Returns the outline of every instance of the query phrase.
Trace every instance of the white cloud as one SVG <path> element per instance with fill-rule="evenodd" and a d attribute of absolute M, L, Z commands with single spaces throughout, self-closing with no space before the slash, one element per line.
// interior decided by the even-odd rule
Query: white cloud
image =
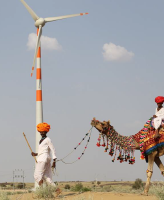
<path fill-rule="evenodd" d="M 41 38 L 41 45 L 42 49 L 47 50 L 55 50 L 59 51 L 62 50 L 62 47 L 58 42 L 56 38 L 52 38 L 45 36 L 42 35 Z M 28 39 L 27 46 L 29 50 L 35 49 L 36 45 L 36 43 L 37 35 L 35 33 L 31 33 L 30 35 L 29 33 Z"/>
<path fill-rule="evenodd" d="M 118 46 L 112 43 L 107 44 L 107 43 L 103 45 L 103 56 L 105 60 L 110 61 L 130 61 L 134 55 L 134 53 L 132 52 L 128 52 L 124 47 Z"/>

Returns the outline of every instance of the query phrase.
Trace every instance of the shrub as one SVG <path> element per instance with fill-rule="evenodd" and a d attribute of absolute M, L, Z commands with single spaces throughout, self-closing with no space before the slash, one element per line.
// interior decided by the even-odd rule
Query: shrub
<path fill-rule="evenodd" d="M 41 187 L 37 188 L 35 192 L 34 192 L 36 200 L 37 199 L 46 199 L 44 200 L 51 198 L 55 198 L 53 194 L 56 190 L 56 188 L 48 185 L 49 186 L 43 187 Z"/>
<path fill-rule="evenodd" d="M 83 186 L 82 183 L 77 183 L 74 188 L 74 191 L 78 192 L 82 190 Z"/>
<path fill-rule="evenodd" d="M 64 188 L 66 189 L 70 189 L 70 185 L 68 184 L 66 184 Z"/>
<path fill-rule="evenodd" d="M 4 183 L 3 182 L 0 186 L 2 187 L 6 187 L 6 184 Z"/>
<path fill-rule="evenodd" d="M 151 194 L 152 194 L 158 197 L 159 200 L 163 200 L 164 198 L 164 184 L 162 183 L 158 183 L 160 182 L 152 184 L 152 186 L 151 186 L 149 191 L 150 193 Z"/>
<path fill-rule="evenodd" d="M 9 200 L 8 196 L 6 192 L 0 192 L 0 200 Z"/>
<path fill-rule="evenodd" d="M 21 189 L 23 189 L 25 186 L 25 182 L 24 184 L 22 183 L 18 183 L 16 186 L 16 188 Z"/>
<path fill-rule="evenodd" d="M 17 192 L 15 193 L 17 194 L 24 194 L 24 192 L 19 191 Z"/>
<path fill-rule="evenodd" d="M 97 181 L 97 184 L 100 185 L 102 183 L 99 181 Z"/>
<path fill-rule="evenodd" d="M 112 187 L 110 186 L 104 186 L 103 189 L 105 192 L 111 192 L 112 191 Z"/>
<path fill-rule="evenodd" d="M 84 192 L 92 191 L 91 190 L 91 188 L 83 187 L 81 191 Z"/>
<path fill-rule="evenodd" d="M 143 184 L 142 180 L 138 178 L 138 180 L 137 178 L 132 186 L 132 188 L 138 190 L 136 189 L 140 189 L 143 188 Z"/>
<path fill-rule="evenodd" d="M 7 195 L 13 195 L 13 193 L 11 192 L 6 192 Z"/>

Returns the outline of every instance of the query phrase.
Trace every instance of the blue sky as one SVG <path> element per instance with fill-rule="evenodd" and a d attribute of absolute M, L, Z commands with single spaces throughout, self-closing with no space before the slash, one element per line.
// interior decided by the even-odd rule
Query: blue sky
<path fill-rule="evenodd" d="M 118 132 L 123 135 L 129 135 L 137 133 L 143 126 L 146 120 L 154 114 L 156 106 L 154 98 L 159 95 L 163 95 L 163 71 L 164 34 L 163 23 L 164 15 L 163 10 L 164 2 L 148 0 L 143 1 L 95 0 L 67 0 L 53 1 L 26 0 L 29 6 L 36 12 L 39 17 L 49 17 L 89 12 L 89 15 L 62 20 L 46 24 L 43 30 L 43 36 L 56 39 L 63 50 L 42 50 L 43 92 L 44 121 L 52 125 L 49 135 L 55 146 L 58 158 L 62 157 L 72 150 L 90 128 L 90 121 L 94 117 L 100 120 L 109 120 Z M 1 21 L 0 41 L 1 47 L 0 72 L 0 80 L 1 102 L 0 106 L 1 134 L 1 141 L 0 150 L 1 154 L 0 175 L 0 181 L 12 181 L 12 170 L 17 169 L 25 169 L 26 181 L 33 181 L 33 172 L 34 162 L 23 138 L 22 131 L 26 134 L 33 149 L 35 149 L 35 72 L 32 79 L 30 76 L 34 53 L 33 49 L 29 50 L 27 45 L 29 35 L 36 32 L 33 20 L 19 0 L 13 1 L 1 1 L 0 13 Z M 146 181 L 147 164 L 139 159 L 140 153 L 136 151 L 136 164 L 132 166 L 125 163 L 111 162 L 111 157 L 104 153 L 104 149 L 96 147 L 98 132 L 94 128 L 90 144 L 84 157 L 77 163 L 73 165 L 66 165 L 58 163 L 58 176 L 53 180 L 94 180 L 96 176 L 102 180 L 134 180 L 139 177 Z M 116 61 L 103 59 L 103 47 L 107 43 L 112 56 L 116 54 Z M 160 171 L 154 166 L 153 180 L 161 180 Z M 75 160 L 82 153 L 83 147 L 72 156 L 67 161 Z M 120 53 L 118 46 L 122 47 L 123 54 L 119 58 Z M 115 50 L 110 48 L 110 43 L 114 44 Z M 127 52 L 131 52 L 131 56 L 127 59 Z"/>

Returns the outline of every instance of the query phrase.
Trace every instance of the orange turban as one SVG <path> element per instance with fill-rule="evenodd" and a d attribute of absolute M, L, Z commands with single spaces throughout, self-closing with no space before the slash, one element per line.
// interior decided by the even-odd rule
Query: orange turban
<path fill-rule="evenodd" d="M 50 129 L 50 125 L 46 123 L 41 123 L 37 125 L 37 131 L 39 132 L 43 132 L 44 131 L 49 132 Z"/>
<path fill-rule="evenodd" d="M 163 103 L 164 101 L 164 97 L 163 96 L 159 96 L 155 98 L 155 102 L 158 103 Z"/>

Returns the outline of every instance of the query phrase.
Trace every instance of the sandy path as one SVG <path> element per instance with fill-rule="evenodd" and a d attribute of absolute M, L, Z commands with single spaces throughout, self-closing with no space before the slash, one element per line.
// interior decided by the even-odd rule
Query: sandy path
<path fill-rule="evenodd" d="M 81 197 L 85 197 L 85 199 L 90 200 L 110 200 L 108 199 L 115 200 L 156 200 L 158 199 L 154 196 L 144 196 L 136 194 L 131 194 L 119 193 L 121 194 L 117 193 L 97 192 L 98 193 L 94 192 L 86 192 L 88 193 L 84 193 L 79 195 L 74 195 L 70 197 L 71 196 L 64 198 L 67 200 L 73 200 L 78 199 L 76 200 L 80 199 L 78 200 L 84 199 Z"/>

